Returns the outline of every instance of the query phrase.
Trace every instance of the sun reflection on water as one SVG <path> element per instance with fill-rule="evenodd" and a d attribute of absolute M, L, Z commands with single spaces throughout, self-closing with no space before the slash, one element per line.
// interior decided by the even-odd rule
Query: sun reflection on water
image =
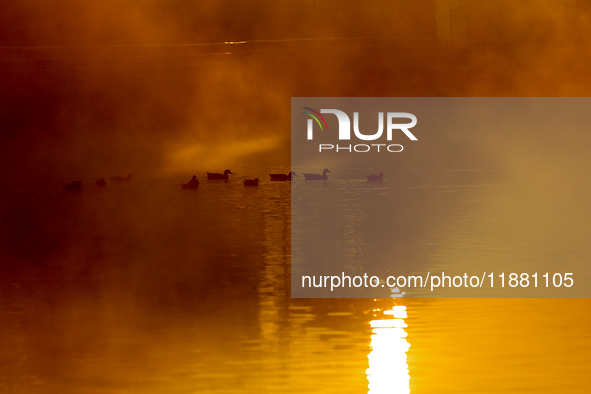
<path fill-rule="evenodd" d="M 390 393 L 388 394 L 410 393 L 409 383 L 410 378 L 406 354 L 411 346 L 406 339 L 407 335 L 405 329 L 407 325 L 404 320 L 407 316 L 406 311 L 406 306 L 395 306 L 390 310 L 383 311 L 384 318 L 370 321 L 372 332 L 370 345 L 371 350 L 368 356 L 369 362 L 369 367 L 366 371 L 369 384 L 369 393 L 373 394 Z"/>

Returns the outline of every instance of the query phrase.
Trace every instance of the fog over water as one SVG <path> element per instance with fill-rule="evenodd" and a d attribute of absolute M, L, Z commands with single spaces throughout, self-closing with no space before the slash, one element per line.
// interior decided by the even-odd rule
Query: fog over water
<path fill-rule="evenodd" d="M 290 96 L 563 96 L 587 94 L 588 7 L 580 1 L 535 2 L 535 6 L 505 1 L 465 2 L 464 11 L 470 42 L 462 48 L 447 48 L 436 40 L 435 1 L 391 3 L 371 2 L 360 8 L 351 3 L 325 1 L 233 4 L 229 2 L 207 2 L 111 1 L 80 4 L 67 0 L 58 2 L 30 1 L 5 4 L 0 21 L 5 27 L 0 34 L 0 81 L 2 101 L 4 171 L 30 177 L 57 174 L 68 177 L 130 171 L 149 173 L 172 169 L 205 170 L 207 166 L 225 162 L 228 166 L 246 158 L 287 166 Z"/>

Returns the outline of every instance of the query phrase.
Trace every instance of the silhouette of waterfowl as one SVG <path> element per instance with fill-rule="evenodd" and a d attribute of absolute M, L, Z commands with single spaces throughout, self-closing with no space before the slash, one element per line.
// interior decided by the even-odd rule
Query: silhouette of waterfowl
<path fill-rule="evenodd" d="M 367 180 L 371 182 L 377 182 L 382 181 L 384 176 L 383 173 L 378 174 L 380 175 L 371 175 L 367 176 Z"/>
<path fill-rule="evenodd" d="M 99 187 L 105 187 L 106 185 L 106 180 L 103 178 L 96 181 L 96 186 Z"/>
<path fill-rule="evenodd" d="M 258 186 L 258 185 L 260 181 L 258 178 L 253 179 L 255 180 L 244 180 L 244 186 Z"/>
<path fill-rule="evenodd" d="M 64 186 L 64 189 L 67 191 L 80 191 L 82 188 L 82 182 L 80 181 L 72 181 L 72 182 Z"/>
<path fill-rule="evenodd" d="M 126 176 L 128 177 L 118 176 L 111 176 L 110 179 L 113 182 L 131 182 L 132 179 L 135 178 L 131 173 Z"/>
<path fill-rule="evenodd" d="M 180 186 L 184 189 L 197 189 L 199 186 L 199 181 L 197 180 L 195 174 L 189 181 L 187 184 L 183 184 Z"/>
<path fill-rule="evenodd" d="M 297 176 L 295 172 L 292 171 L 288 174 L 269 174 L 270 176 L 271 181 L 291 181 L 292 179 L 292 177 L 296 177 Z"/>
<path fill-rule="evenodd" d="M 324 169 L 322 175 L 318 174 L 310 174 L 304 173 L 305 180 L 327 180 L 328 178 L 327 173 L 331 173 L 332 172 L 327 169 Z"/>
<path fill-rule="evenodd" d="M 207 172 L 207 179 L 210 180 L 223 180 L 227 181 L 228 179 L 228 174 L 234 174 L 228 169 L 226 169 L 223 174 L 217 173 L 211 173 Z"/>

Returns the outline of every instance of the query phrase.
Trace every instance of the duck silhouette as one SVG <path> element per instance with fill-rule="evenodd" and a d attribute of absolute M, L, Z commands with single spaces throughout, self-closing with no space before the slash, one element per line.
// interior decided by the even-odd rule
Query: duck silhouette
<path fill-rule="evenodd" d="M 106 185 L 106 180 L 103 178 L 96 181 L 96 186 L 99 187 L 105 187 Z"/>
<path fill-rule="evenodd" d="M 73 181 L 63 187 L 67 191 L 80 191 L 82 188 L 82 182 L 80 181 Z"/>
<path fill-rule="evenodd" d="M 380 175 L 371 175 L 367 176 L 367 180 L 371 182 L 377 182 L 382 181 L 384 176 L 383 173 L 378 174 Z"/>
<path fill-rule="evenodd" d="M 180 186 L 184 189 L 197 189 L 199 186 L 199 181 L 197 180 L 195 175 L 193 175 L 193 176 L 189 181 L 187 184 L 183 184 Z"/>
<path fill-rule="evenodd" d="M 211 173 L 207 172 L 207 179 L 210 180 L 223 180 L 227 181 L 228 179 L 228 174 L 234 174 L 228 169 L 226 169 L 223 174 L 217 173 Z"/>
<path fill-rule="evenodd" d="M 327 169 L 324 169 L 322 175 L 318 174 L 310 174 L 304 173 L 305 180 L 327 180 L 328 178 L 327 173 L 331 173 L 332 172 Z"/>
<path fill-rule="evenodd" d="M 258 186 L 258 185 L 260 181 L 258 178 L 253 179 L 255 180 L 244 180 L 244 186 Z"/>
<path fill-rule="evenodd" d="M 131 175 L 131 173 L 126 176 L 128 177 L 118 176 L 111 176 L 110 179 L 113 182 L 131 182 L 132 179 L 135 178 L 132 173 Z"/>
<path fill-rule="evenodd" d="M 292 177 L 296 177 L 297 176 L 295 172 L 292 171 L 288 174 L 269 174 L 270 176 L 271 181 L 291 181 L 292 179 Z"/>

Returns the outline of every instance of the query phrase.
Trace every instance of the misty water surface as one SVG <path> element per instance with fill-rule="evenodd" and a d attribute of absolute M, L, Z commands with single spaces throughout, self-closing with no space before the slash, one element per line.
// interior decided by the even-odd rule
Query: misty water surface
<path fill-rule="evenodd" d="M 590 373 L 589 302 L 585 300 L 407 300 L 377 299 L 291 299 L 290 294 L 290 183 L 266 182 L 264 168 L 238 168 L 228 183 L 205 181 L 205 173 L 196 173 L 201 182 L 199 190 L 190 191 L 179 188 L 191 175 L 168 175 L 146 179 L 139 176 L 131 183 L 109 183 L 103 190 L 86 178 L 82 192 L 69 194 L 62 190 L 64 180 L 53 180 L 42 187 L 28 184 L 4 184 L 2 192 L 3 211 L 2 282 L 0 289 L 0 386 L 5 393 L 232 393 L 287 392 L 350 393 L 411 393 L 504 392 L 587 392 Z M 452 210 L 441 234 L 463 225 L 464 211 Z M 240 180 L 257 176 L 265 180 L 258 188 L 244 188 Z M 427 193 L 443 205 L 439 192 Z"/>

